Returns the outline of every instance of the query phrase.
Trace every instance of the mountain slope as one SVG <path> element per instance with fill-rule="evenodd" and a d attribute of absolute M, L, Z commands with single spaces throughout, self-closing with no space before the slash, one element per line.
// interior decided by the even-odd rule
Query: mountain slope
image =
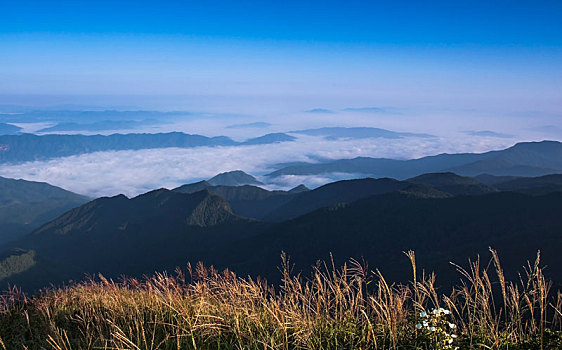
<path fill-rule="evenodd" d="M 49 284 L 79 279 L 86 273 L 100 273 L 115 278 L 122 274 L 136 276 L 182 266 L 188 261 L 195 262 L 200 260 L 220 268 L 230 268 L 241 275 L 264 276 L 272 280 L 280 278 L 277 268 L 281 251 L 287 252 L 298 271 L 308 269 L 319 259 L 327 259 L 331 251 L 338 264 L 352 257 L 360 260 L 362 256 L 374 267 L 379 268 L 392 281 L 404 281 L 409 278 L 407 261 L 401 252 L 415 249 L 421 267 L 440 270 L 438 285 L 448 286 L 458 275 L 448 261 L 463 263 L 465 258 L 485 254 L 489 245 L 499 250 L 505 270 L 517 271 L 522 259 L 532 259 L 537 249 L 541 249 L 543 261 L 549 268 L 546 273 L 557 283 L 562 283 L 562 244 L 560 238 L 562 230 L 562 193 L 534 196 L 511 192 L 498 192 L 473 196 L 452 196 L 425 185 L 387 179 L 361 179 L 333 183 L 314 190 L 293 195 L 292 200 L 279 207 L 279 215 L 292 218 L 278 223 L 267 223 L 244 219 L 234 214 L 226 200 L 210 192 L 214 189 L 233 202 L 266 200 L 271 197 L 287 198 L 290 194 L 279 194 L 250 186 L 235 187 L 219 186 L 188 194 L 161 189 L 131 199 L 121 196 L 98 199 L 70 211 L 10 245 L 0 253 L 0 284 L 15 283 L 30 291 Z"/>
<path fill-rule="evenodd" d="M 337 265 L 352 257 L 358 259 L 365 258 L 372 268 L 379 268 L 391 281 L 407 281 L 410 277 L 407 260 L 401 252 L 414 249 L 420 265 L 429 270 L 437 269 L 439 273 L 438 285 L 446 285 L 457 278 L 455 268 L 448 263 L 452 261 L 465 265 L 468 257 L 475 258 L 477 254 L 485 255 L 489 246 L 494 247 L 501 254 L 503 266 L 506 270 L 520 271 L 520 259 L 533 259 L 537 250 L 541 250 L 542 262 L 550 267 L 545 272 L 558 283 L 562 283 L 562 257 L 559 253 L 562 248 L 562 219 L 559 214 L 562 207 L 562 192 L 543 196 L 531 196 L 514 193 L 494 193 L 477 196 L 462 196 L 438 199 L 409 196 L 398 193 L 388 193 L 363 199 L 344 206 L 324 208 L 272 227 L 250 240 L 244 240 L 231 247 L 224 255 L 225 261 L 238 261 L 237 252 L 244 248 L 248 257 L 244 264 L 231 267 L 241 272 L 249 271 L 274 279 L 279 277 L 269 266 L 278 264 L 280 251 L 285 251 L 295 265 L 295 272 L 306 270 L 319 259 L 329 259 L 329 253 L 333 253 Z"/>
<path fill-rule="evenodd" d="M 89 200 L 88 198 L 45 183 L 11 179 L 0 177 L 0 245 L 5 243 L 18 237 L 57 217 L 66 211 L 85 203 Z"/>
<path fill-rule="evenodd" d="M 444 173 L 431 173 L 422 175 L 406 180 L 408 182 L 418 184 L 424 184 L 440 191 L 455 195 L 477 195 L 495 192 L 497 192 L 497 190 L 489 186 L 483 184 L 473 178 L 460 176 L 450 172 Z"/>
<path fill-rule="evenodd" d="M 554 174 L 538 177 L 523 177 L 511 179 L 498 183 L 494 186 L 497 188 L 504 191 L 513 191 L 536 195 L 540 195 L 555 192 L 562 192 L 562 174 Z"/>
<path fill-rule="evenodd" d="M 298 194 L 291 200 L 266 217 L 267 220 L 278 221 L 282 221 L 297 217 L 323 207 L 332 206 L 338 204 L 349 203 L 359 199 L 374 195 L 402 190 L 410 186 L 410 184 L 387 178 L 380 179 L 364 178 L 366 179 L 348 180 L 340 181 L 328 184 L 312 190 Z"/>
<path fill-rule="evenodd" d="M 191 193 L 204 188 L 226 200 L 230 205 L 234 213 L 244 217 L 262 220 L 268 215 L 276 211 L 281 206 L 293 198 L 297 193 L 292 193 L 284 191 L 270 191 L 254 186 L 249 185 L 237 186 L 213 186 L 205 181 L 184 185 L 172 190 L 181 193 Z"/>
<path fill-rule="evenodd" d="M 231 240 L 252 235 L 261 224 L 248 221 L 233 214 L 227 202 L 206 190 L 190 194 L 184 194 L 161 189 L 130 199 L 122 195 L 109 198 L 100 198 L 68 212 L 25 237 L 10 244 L 9 249 L 17 248 L 34 252 L 35 259 L 45 263 L 33 265 L 24 271 L 4 279 L 0 283 L 19 282 L 27 289 L 34 289 L 53 282 L 60 283 L 69 278 L 78 279 L 83 278 L 84 274 L 101 272 L 106 275 L 116 277 L 123 273 L 138 276 L 158 270 L 171 269 L 184 264 L 191 259 L 196 261 L 211 255 L 217 245 L 228 244 Z M 36 271 L 42 271 L 42 276 Z"/>

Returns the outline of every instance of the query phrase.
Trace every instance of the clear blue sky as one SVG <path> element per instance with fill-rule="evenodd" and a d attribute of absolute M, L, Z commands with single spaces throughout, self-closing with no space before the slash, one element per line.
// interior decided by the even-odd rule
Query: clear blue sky
<path fill-rule="evenodd" d="M 335 103 L 332 96 L 343 96 L 340 104 L 356 101 L 351 96 L 390 105 L 400 101 L 456 101 L 485 106 L 509 103 L 522 104 L 521 108 L 554 110 L 559 107 L 562 87 L 562 1 L 472 0 L 424 1 L 51 1 L 0 1 L 0 95 L 36 94 L 119 95 L 314 95 L 321 105 L 323 95 L 327 105 Z"/>
<path fill-rule="evenodd" d="M 322 42 L 405 45 L 447 45 L 474 44 L 488 46 L 518 45 L 529 46 L 560 46 L 562 42 L 562 3 L 558 1 L 479 0 L 416 1 L 238 1 L 76 1 L 2 1 L 0 15 L 0 33 L 55 33 L 80 34 L 84 33 L 107 34 L 177 34 L 201 37 L 252 39 L 293 40 L 312 42 Z"/>

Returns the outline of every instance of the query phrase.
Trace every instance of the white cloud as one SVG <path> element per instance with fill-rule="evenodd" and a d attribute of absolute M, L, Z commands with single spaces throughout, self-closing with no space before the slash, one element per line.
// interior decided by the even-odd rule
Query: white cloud
<path fill-rule="evenodd" d="M 336 159 L 362 156 L 396 158 L 414 158 L 446 152 L 450 153 L 463 152 L 481 152 L 493 149 L 501 149 L 512 145 L 514 140 L 482 137 L 471 138 L 459 133 L 458 137 L 444 138 L 431 138 L 373 139 L 328 141 L 318 137 L 299 136 L 297 141 L 266 145 L 223 147 L 173 148 L 127 151 L 99 152 L 44 161 L 29 162 L 15 165 L 0 165 L 0 176 L 46 182 L 79 193 L 94 197 L 121 194 L 132 196 L 160 187 L 172 188 L 187 183 L 209 178 L 221 172 L 240 169 L 263 179 L 262 175 L 274 170 L 273 165 L 278 163 L 300 161 L 312 161 L 319 158 Z M 289 188 L 302 182 L 313 187 L 332 180 L 346 178 L 351 175 L 336 174 L 327 176 L 280 178 L 269 186 L 273 188 Z"/>

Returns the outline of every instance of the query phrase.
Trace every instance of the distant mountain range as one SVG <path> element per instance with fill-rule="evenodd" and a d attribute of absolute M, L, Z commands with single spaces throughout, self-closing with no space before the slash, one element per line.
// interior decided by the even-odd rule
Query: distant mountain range
<path fill-rule="evenodd" d="M 17 284 L 30 291 L 50 284 L 80 279 L 86 274 L 100 273 L 115 278 L 123 274 L 138 276 L 199 261 L 236 271 L 240 274 L 261 275 L 273 280 L 279 278 L 277 268 L 281 251 L 288 252 L 297 271 L 305 271 L 319 259 L 326 259 L 332 251 L 337 263 L 352 257 L 369 261 L 372 267 L 380 268 L 391 281 L 407 280 L 407 262 L 401 251 L 415 249 L 421 266 L 428 269 L 440 269 L 438 285 L 448 286 L 457 275 L 449 260 L 463 264 L 466 258 L 485 253 L 489 245 L 499 250 L 505 271 L 517 271 L 522 259 L 530 259 L 541 248 L 543 262 L 549 266 L 545 273 L 557 283 L 562 283 L 562 239 L 562 218 L 559 213 L 562 208 L 561 175 L 527 178 L 481 176 L 486 182 L 450 173 L 431 173 L 402 181 L 388 178 L 339 181 L 311 190 L 300 186 L 290 191 L 269 191 L 252 185 L 234 186 L 214 185 L 207 181 L 184 185 L 173 190 L 160 189 L 129 199 L 122 195 L 97 199 L 71 210 L 0 249 L 0 284 Z M 240 171 L 229 175 L 245 175 Z"/>
<path fill-rule="evenodd" d="M 488 174 L 498 176 L 538 176 L 562 172 L 562 143 L 555 141 L 544 141 L 540 142 L 527 142 L 519 143 L 504 150 L 483 153 L 443 154 L 408 160 L 400 160 L 380 158 L 359 157 L 352 159 L 344 159 L 320 163 L 300 164 L 283 167 L 269 174 L 270 178 L 286 175 L 314 175 L 334 173 L 364 174 L 368 176 L 379 177 L 391 177 L 399 179 L 411 178 L 422 174 L 436 172 L 453 172 L 460 175 L 475 176 L 482 174 Z"/>
<path fill-rule="evenodd" d="M 96 121 L 89 123 L 84 123 L 70 122 L 58 123 L 55 125 L 38 130 L 37 133 L 69 132 L 98 132 L 116 130 L 132 130 L 144 126 L 157 124 L 161 123 L 154 119 L 148 119 L 139 121 L 133 120 L 108 120 Z"/>
<path fill-rule="evenodd" d="M 394 139 L 406 137 L 421 137 L 425 138 L 430 137 L 435 137 L 432 135 L 419 133 L 397 132 L 384 129 L 369 127 L 325 127 L 321 128 L 291 131 L 290 133 L 307 135 L 312 136 L 322 136 L 328 140 L 332 140 L 349 138 L 353 139 L 374 138 L 387 138 Z"/>
<path fill-rule="evenodd" d="M 244 142 L 237 142 L 225 136 L 213 137 L 194 135 L 177 132 L 170 133 L 148 134 L 115 134 L 106 136 L 102 135 L 40 135 L 25 134 L 19 135 L 0 135 L 0 163 L 11 162 L 20 162 L 46 159 L 100 151 L 119 150 L 134 150 L 173 147 L 188 148 L 202 146 L 223 146 L 268 144 L 295 140 L 293 136 L 282 134 L 270 134 L 248 140 Z"/>

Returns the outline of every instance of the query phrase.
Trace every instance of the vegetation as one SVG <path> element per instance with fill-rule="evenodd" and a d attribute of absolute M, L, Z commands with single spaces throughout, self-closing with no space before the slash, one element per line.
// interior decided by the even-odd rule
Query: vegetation
<path fill-rule="evenodd" d="M 54 219 L 65 212 L 71 209 L 79 206 L 89 201 L 89 198 L 67 191 L 61 188 L 44 183 L 24 180 L 18 180 L 0 177 L 0 245 L 23 236 L 47 222 Z"/>
<path fill-rule="evenodd" d="M 0 303 L 0 349 L 299 349 L 552 349 L 562 347 L 562 293 L 552 290 L 539 264 L 540 254 L 534 263 L 528 265 L 518 282 L 506 282 L 496 251 L 491 250 L 492 259 L 485 269 L 478 259 L 464 269 L 457 265 L 462 283 L 450 292 L 442 292 L 436 288 L 434 275 L 418 271 L 413 251 L 407 253 L 413 268 L 413 281 L 406 285 L 390 284 L 381 274 L 354 260 L 337 269 L 333 264 L 318 263 L 309 278 L 291 274 L 291 265 L 283 256 L 282 283 L 276 289 L 261 279 L 240 278 L 228 270 L 221 272 L 198 264 L 193 270 L 189 264 L 187 275 L 178 269 L 175 276 L 159 274 L 145 280 L 127 279 L 117 283 L 102 276 L 74 286 L 47 290 L 40 295 L 29 299 L 15 288 L 6 293 Z"/>

